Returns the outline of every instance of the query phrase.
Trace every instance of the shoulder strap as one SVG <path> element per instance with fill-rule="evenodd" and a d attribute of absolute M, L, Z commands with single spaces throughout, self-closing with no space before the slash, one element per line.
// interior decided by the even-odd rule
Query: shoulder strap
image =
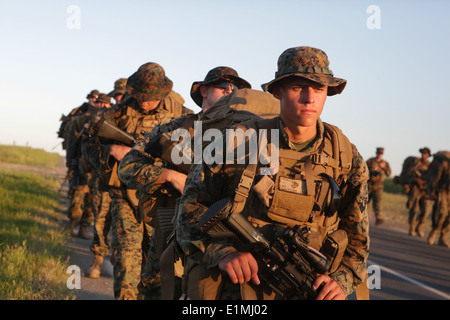
<path fill-rule="evenodd" d="M 329 165 L 334 166 L 334 178 L 337 179 L 341 175 L 347 175 L 351 169 L 352 165 L 353 152 L 352 151 L 352 146 L 349 140 L 342 132 L 338 127 L 330 124 L 323 122 L 325 129 L 330 136 L 332 144 L 332 152 L 330 161 Z"/>

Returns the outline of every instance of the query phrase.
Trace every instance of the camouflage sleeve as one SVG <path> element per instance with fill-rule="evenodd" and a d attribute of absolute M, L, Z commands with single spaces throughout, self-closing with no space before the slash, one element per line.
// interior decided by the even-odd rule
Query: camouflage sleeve
<path fill-rule="evenodd" d="M 353 155 L 352 166 L 346 188 L 339 211 L 339 215 L 341 219 L 339 227 L 347 232 L 348 240 L 348 244 L 342 262 L 336 271 L 329 276 L 339 283 L 347 295 L 351 294 L 356 286 L 358 286 L 363 280 L 367 271 L 367 260 L 369 252 L 369 222 L 366 207 L 368 200 L 368 187 L 367 182 L 369 175 L 366 163 L 353 144 L 352 147 Z"/>
<path fill-rule="evenodd" d="M 388 178 L 391 174 L 391 169 L 389 163 L 386 161 L 385 160 L 386 167 L 384 168 L 385 174 Z"/>
<path fill-rule="evenodd" d="M 186 182 L 186 186 L 182 195 L 176 223 L 176 228 L 177 240 L 184 253 L 198 263 L 203 263 L 209 268 L 215 267 L 224 257 L 232 252 L 237 251 L 226 239 L 211 239 L 205 233 L 198 232 L 197 225 L 203 215 L 211 204 L 227 196 L 226 188 L 227 182 L 223 175 L 212 173 L 206 165 L 194 165 L 189 172 Z"/>
<path fill-rule="evenodd" d="M 154 192 L 160 186 L 155 186 L 155 182 L 160 176 L 162 172 L 162 162 L 157 160 L 147 153 L 145 152 L 145 148 L 148 143 L 157 133 L 158 127 L 156 127 L 151 131 L 142 139 L 127 153 L 119 164 L 118 173 L 120 179 L 128 188 L 137 190 L 143 194 L 149 194 Z"/>
<path fill-rule="evenodd" d="M 163 124 L 158 124 L 148 133 L 126 154 L 120 163 L 118 170 L 120 180 L 129 188 L 138 190 L 142 194 L 150 194 L 157 190 L 161 186 L 160 184 L 154 185 L 162 173 L 163 169 L 167 164 L 160 159 L 152 156 L 145 151 L 147 144 L 155 137 L 162 132 L 171 132 L 182 126 L 186 118 L 184 116 Z"/>

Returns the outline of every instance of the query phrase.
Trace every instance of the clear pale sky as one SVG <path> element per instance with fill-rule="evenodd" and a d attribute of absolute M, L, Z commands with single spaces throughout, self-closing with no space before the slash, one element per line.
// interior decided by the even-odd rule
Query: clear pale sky
<path fill-rule="evenodd" d="M 304 45 L 320 48 L 328 54 L 335 76 L 349 80 L 343 94 L 328 98 L 321 119 L 339 126 L 366 159 L 374 156 L 376 147 L 385 147 L 385 158 L 391 165 L 394 175 L 399 173 L 404 159 L 410 155 L 419 155 L 418 149 L 428 145 L 433 152 L 450 149 L 450 117 L 448 93 L 450 89 L 450 0 L 393 1 L 372 1 L 230 0 L 226 1 L 200 0 L 57 1 L 1 1 L 0 8 L 0 37 L 1 41 L 0 68 L 0 144 L 26 145 L 64 154 L 56 133 L 60 125 L 59 118 L 84 102 L 87 93 L 94 89 L 107 93 L 112 91 L 115 79 L 131 76 L 145 62 L 156 62 L 163 66 L 167 75 L 174 83 L 174 89 L 184 97 L 187 107 L 199 112 L 189 93 L 192 82 L 202 80 L 209 70 L 217 66 L 231 66 L 256 89 L 274 78 L 278 56 L 287 48 Z"/>

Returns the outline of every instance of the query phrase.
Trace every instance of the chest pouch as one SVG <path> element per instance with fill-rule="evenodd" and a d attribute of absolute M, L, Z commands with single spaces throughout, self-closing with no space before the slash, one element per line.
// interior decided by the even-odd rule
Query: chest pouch
<path fill-rule="evenodd" d="M 309 220 L 315 203 L 315 187 L 314 176 L 312 172 L 312 164 L 308 157 L 305 163 L 299 160 L 299 153 L 292 150 L 280 150 L 280 167 L 275 182 L 273 200 L 267 214 L 269 218 L 275 221 L 291 226 L 297 225 L 301 222 L 305 222 Z"/>

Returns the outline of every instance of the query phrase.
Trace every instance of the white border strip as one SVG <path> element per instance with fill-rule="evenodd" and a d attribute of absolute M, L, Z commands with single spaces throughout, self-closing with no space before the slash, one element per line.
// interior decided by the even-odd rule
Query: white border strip
<path fill-rule="evenodd" d="M 398 277 L 406 281 L 418 286 L 435 294 L 444 298 L 445 299 L 450 300 L 450 295 L 447 294 L 441 291 L 428 286 L 420 282 L 401 274 L 389 268 L 380 265 L 372 261 L 368 260 L 367 259 L 367 263 L 378 266 L 381 269 Z"/>

